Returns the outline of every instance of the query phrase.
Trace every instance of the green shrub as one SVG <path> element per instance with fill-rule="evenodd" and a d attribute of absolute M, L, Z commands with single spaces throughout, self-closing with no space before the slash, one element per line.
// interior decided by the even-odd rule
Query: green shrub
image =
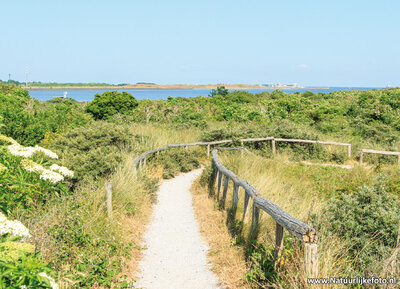
<path fill-rule="evenodd" d="M 64 100 L 56 102 L 41 102 L 30 99 L 29 95 L 27 91 L 15 86 L 2 84 L 0 87 L 0 132 L 15 139 L 15 140 L 24 145 L 36 145 L 43 139 L 45 134 L 49 132 L 57 133 L 61 133 L 70 128 L 81 126 L 86 124 L 90 121 L 90 116 L 84 113 L 81 105 L 74 101 L 68 100 Z"/>
<path fill-rule="evenodd" d="M 381 177 L 375 185 L 362 187 L 357 191 L 351 194 L 345 193 L 333 198 L 322 212 L 319 219 L 316 219 L 315 224 L 318 231 L 322 231 L 327 230 L 328 234 L 334 234 L 345 240 L 347 245 L 350 256 L 355 261 L 354 268 L 362 273 L 367 271 L 374 263 L 384 258 L 396 247 L 400 218 L 399 212 L 400 208 L 400 200 L 393 193 L 388 193 L 385 184 L 387 180 Z"/>
<path fill-rule="evenodd" d="M 99 121 L 88 126 L 71 130 L 62 136 L 56 139 L 51 143 L 50 147 L 61 156 L 63 164 L 75 172 L 75 181 L 88 180 L 94 180 L 108 175 L 115 171 L 116 167 L 120 164 L 126 151 L 130 151 L 133 138 L 132 134 L 127 126 Z"/>
<path fill-rule="evenodd" d="M 138 102 L 135 97 L 130 94 L 126 92 L 121 93 L 117 91 L 105 91 L 102 95 L 98 94 L 95 95 L 95 99 L 87 105 L 86 110 L 89 113 L 97 120 L 102 119 L 107 119 L 116 114 L 129 114 L 133 113 L 133 110 L 138 106 Z"/>
<path fill-rule="evenodd" d="M 200 166 L 198 159 L 200 156 L 199 152 L 194 153 L 194 151 L 190 152 L 182 149 L 168 149 L 168 150 L 161 152 L 159 156 L 155 158 L 158 164 L 159 162 L 163 167 L 163 178 L 168 179 L 172 178 L 180 172 L 188 172 L 196 168 L 199 168 Z"/>

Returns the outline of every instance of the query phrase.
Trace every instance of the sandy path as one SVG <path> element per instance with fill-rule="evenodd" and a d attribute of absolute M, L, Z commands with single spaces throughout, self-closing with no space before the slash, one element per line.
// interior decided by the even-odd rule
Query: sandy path
<path fill-rule="evenodd" d="M 158 201 L 154 208 L 153 216 L 153 220 L 144 236 L 146 249 L 143 253 L 143 260 L 138 264 L 141 271 L 139 279 L 135 286 L 139 288 L 154 289 L 215 289 L 219 288 L 218 281 L 214 273 L 209 270 L 206 258 L 208 247 L 201 236 L 199 230 L 199 226 L 195 218 L 194 211 L 192 205 L 192 197 L 189 190 L 193 182 L 200 174 L 202 170 L 197 170 L 186 174 L 182 174 L 175 178 L 162 183 L 158 192 Z"/>

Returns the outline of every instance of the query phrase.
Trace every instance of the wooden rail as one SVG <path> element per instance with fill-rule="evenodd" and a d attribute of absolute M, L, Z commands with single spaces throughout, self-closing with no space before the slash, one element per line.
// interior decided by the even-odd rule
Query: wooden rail
<path fill-rule="evenodd" d="M 297 139 L 273 138 L 275 137 L 267 137 L 265 138 L 256 138 L 242 139 L 241 141 L 242 147 L 244 144 L 244 142 L 266 141 L 271 141 L 272 149 L 272 150 L 275 155 L 276 151 L 276 142 L 294 142 L 301 143 L 316 144 L 331 145 L 342 146 L 346 146 L 347 148 L 347 156 L 351 158 L 351 144 L 347 143 L 332 142 L 324 141 L 309 140 Z"/>
<path fill-rule="evenodd" d="M 215 195 L 214 188 L 215 183 L 217 182 L 217 192 L 216 197 L 219 199 L 222 181 L 223 177 L 223 193 L 220 202 L 221 206 L 225 207 L 226 196 L 229 184 L 229 180 L 233 182 L 233 188 L 232 209 L 236 213 L 238 202 L 238 196 L 239 186 L 245 190 L 244 199 L 243 220 L 245 220 L 249 200 L 252 199 L 252 218 L 250 232 L 251 237 L 255 237 L 258 231 L 259 223 L 260 210 L 269 214 L 276 221 L 276 236 L 275 245 L 276 257 L 279 258 L 283 247 L 283 229 L 285 229 L 293 235 L 301 240 L 304 244 L 305 269 L 307 277 L 316 277 L 318 274 L 318 251 L 316 242 L 317 236 L 315 229 L 308 225 L 298 220 L 283 210 L 277 205 L 265 198 L 260 196 L 259 192 L 250 184 L 237 176 L 231 171 L 223 166 L 218 158 L 218 147 L 212 151 L 212 173 L 209 185 L 210 195 Z"/>
<path fill-rule="evenodd" d="M 400 165 L 400 152 L 386 151 L 382 151 L 367 149 L 362 149 L 360 153 L 360 160 L 359 158 L 360 165 L 362 164 L 363 160 L 363 154 L 366 153 L 378 154 L 387 155 L 393 155 L 398 156 L 398 162 Z"/>
<path fill-rule="evenodd" d="M 158 154 L 161 151 L 163 151 L 169 148 L 183 147 L 186 149 L 190 146 L 207 146 L 207 156 L 211 156 L 210 155 L 211 146 L 214 146 L 222 144 L 233 143 L 233 140 L 219 140 L 221 141 L 203 142 L 198 142 L 178 144 L 169 144 L 165 146 L 155 149 L 147 151 L 142 154 L 134 159 L 135 170 L 137 166 L 142 167 L 146 166 L 146 160 L 147 156 L 156 153 Z M 276 142 L 295 142 L 304 143 L 323 144 L 328 145 L 347 146 L 347 154 L 349 158 L 351 155 L 351 144 L 345 143 L 332 142 L 322 141 L 309 140 L 293 139 L 289 139 L 269 137 L 263 138 L 252 138 L 240 139 L 243 148 L 245 142 L 272 141 L 272 148 L 274 155 L 276 152 Z"/>

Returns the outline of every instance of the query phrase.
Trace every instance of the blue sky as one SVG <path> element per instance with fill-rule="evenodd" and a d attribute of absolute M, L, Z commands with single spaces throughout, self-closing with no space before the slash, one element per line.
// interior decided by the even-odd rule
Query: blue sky
<path fill-rule="evenodd" d="M 1 28 L 0 47 L 0 79 L 7 80 L 9 72 L 12 79 L 24 81 L 26 66 L 29 70 L 29 81 L 133 83 L 143 81 L 167 84 L 180 83 L 298 83 L 304 85 L 327 86 L 400 86 L 400 20 L 398 16 L 400 1 L 379 0 L 301 0 L 293 1 L 246 0 L 158 1 L 114 0 L 24 1 L 2 1 L 0 21 Z"/>

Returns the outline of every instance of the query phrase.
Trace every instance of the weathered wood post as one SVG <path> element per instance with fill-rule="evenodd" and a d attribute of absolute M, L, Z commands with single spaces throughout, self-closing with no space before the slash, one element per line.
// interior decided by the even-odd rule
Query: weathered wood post
<path fill-rule="evenodd" d="M 233 194 L 232 205 L 231 209 L 232 207 L 233 216 L 236 216 L 236 214 L 239 198 L 238 192 L 239 188 L 239 185 L 238 185 L 234 183 Z"/>
<path fill-rule="evenodd" d="M 272 151 L 275 156 L 276 153 L 276 145 L 274 137 L 272 140 Z"/>
<path fill-rule="evenodd" d="M 248 217 L 247 210 L 248 205 L 249 201 L 249 195 L 246 191 L 245 189 L 244 198 L 244 202 L 243 217 L 242 219 L 243 223 L 247 222 Z"/>
<path fill-rule="evenodd" d="M 245 142 L 241 141 L 241 147 L 244 148 L 244 143 Z M 242 158 L 244 154 L 244 150 L 242 148 L 241 153 Z"/>
<path fill-rule="evenodd" d="M 217 199 L 219 199 L 219 197 L 221 186 L 222 179 L 223 173 L 220 171 L 219 170 L 218 177 L 218 182 L 217 195 Z"/>
<path fill-rule="evenodd" d="M 218 170 L 214 162 L 214 160 L 212 160 L 211 166 L 211 170 L 212 170 L 209 182 L 209 196 L 213 196 L 215 192 L 214 191 L 214 187 L 216 179 L 218 172 Z"/>
<path fill-rule="evenodd" d="M 210 155 L 210 144 L 208 144 L 207 147 L 207 157 L 211 156 Z"/>
<path fill-rule="evenodd" d="M 251 240 L 253 240 L 257 239 L 258 232 L 259 226 L 259 209 L 253 202 L 252 207 L 252 220 L 251 225 L 250 232 L 249 236 Z"/>
<path fill-rule="evenodd" d="M 363 159 L 363 150 L 361 150 L 360 155 L 359 164 L 362 165 Z"/>
<path fill-rule="evenodd" d="M 223 193 L 220 204 L 222 208 L 225 208 L 225 204 L 227 192 L 229 184 L 229 177 L 225 175 L 224 178 L 224 182 Z"/>
<path fill-rule="evenodd" d="M 318 249 L 317 244 L 313 243 L 305 243 L 304 248 L 305 267 L 306 277 L 309 278 L 316 278 L 318 275 L 319 271 L 318 258 Z"/>
<path fill-rule="evenodd" d="M 112 218 L 112 185 L 111 183 L 107 183 L 105 184 L 106 200 L 107 210 L 107 214 L 109 218 Z"/>
<path fill-rule="evenodd" d="M 188 146 L 185 146 L 185 150 L 188 150 Z"/>
<path fill-rule="evenodd" d="M 143 162 L 143 168 L 147 167 L 146 166 L 146 157 L 144 157 Z"/>
<path fill-rule="evenodd" d="M 279 259 L 281 256 L 283 248 L 283 240 L 284 232 L 283 228 L 280 224 L 276 223 L 275 240 L 275 270 L 279 265 Z"/>
<path fill-rule="evenodd" d="M 351 155 L 351 145 L 350 143 L 347 147 L 347 155 L 350 159 Z"/>

